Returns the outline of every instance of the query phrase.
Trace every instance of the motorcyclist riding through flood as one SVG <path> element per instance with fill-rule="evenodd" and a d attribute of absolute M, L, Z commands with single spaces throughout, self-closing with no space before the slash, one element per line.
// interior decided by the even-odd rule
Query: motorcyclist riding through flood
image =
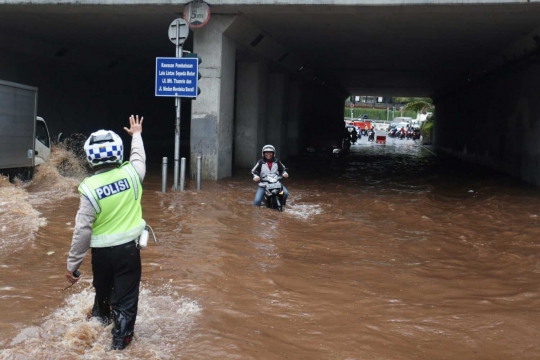
<path fill-rule="evenodd" d="M 269 175 L 282 177 L 284 178 L 288 178 L 288 174 L 285 167 L 280 160 L 275 157 L 276 151 L 274 146 L 270 145 L 265 145 L 262 149 L 262 154 L 263 158 L 259 160 L 251 171 L 254 181 L 258 183 L 258 187 L 253 204 L 255 206 L 260 206 L 265 195 L 265 189 L 268 182 L 267 178 Z M 285 205 L 289 194 L 288 190 L 283 186 L 283 205 Z"/>

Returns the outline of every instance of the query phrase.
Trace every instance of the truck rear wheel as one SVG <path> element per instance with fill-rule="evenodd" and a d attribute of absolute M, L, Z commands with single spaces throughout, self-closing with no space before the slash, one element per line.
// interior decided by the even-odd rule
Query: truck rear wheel
<path fill-rule="evenodd" d="M 24 182 L 25 181 L 29 181 L 33 179 L 34 173 L 34 168 L 29 168 L 22 174 Z"/>

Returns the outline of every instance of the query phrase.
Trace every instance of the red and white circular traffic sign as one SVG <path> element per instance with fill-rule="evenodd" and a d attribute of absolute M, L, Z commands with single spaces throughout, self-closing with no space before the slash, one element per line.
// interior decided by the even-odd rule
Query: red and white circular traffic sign
<path fill-rule="evenodd" d="M 194 0 L 187 4 L 184 10 L 183 15 L 185 20 L 188 24 L 190 28 L 200 28 L 204 26 L 209 20 L 211 16 L 210 8 L 204 1 L 198 0 Z"/>

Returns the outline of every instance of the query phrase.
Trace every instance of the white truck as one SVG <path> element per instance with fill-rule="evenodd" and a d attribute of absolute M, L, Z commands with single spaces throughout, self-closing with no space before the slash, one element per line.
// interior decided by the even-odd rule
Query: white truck
<path fill-rule="evenodd" d="M 47 161 L 50 155 L 51 143 L 49 132 L 44 119 L 37 116 L 38 88 L 6 81 L 0 80 L 0 174 L 9 175 L 11 180 L 14 175 L 19 175 L 26 179 L 33 177 L 34 167 Z"/>

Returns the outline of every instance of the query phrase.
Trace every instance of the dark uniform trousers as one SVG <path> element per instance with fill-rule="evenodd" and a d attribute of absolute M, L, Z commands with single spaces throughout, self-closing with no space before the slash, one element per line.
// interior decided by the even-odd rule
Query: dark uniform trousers
<path fill-rule="evenodd" d="M 139 289 L 141 277 L 141 264 L 140 251 L 137 247 L 135 241 L 116 246 L 100 248 L 92 248 L 92 260 L 93 282 L 96 292 L 92 315 L 100 318 L 105 325 L 115 322 L 112 331 L 113 338 L 123 338 L 133 334 L 138 308 Z"/>

